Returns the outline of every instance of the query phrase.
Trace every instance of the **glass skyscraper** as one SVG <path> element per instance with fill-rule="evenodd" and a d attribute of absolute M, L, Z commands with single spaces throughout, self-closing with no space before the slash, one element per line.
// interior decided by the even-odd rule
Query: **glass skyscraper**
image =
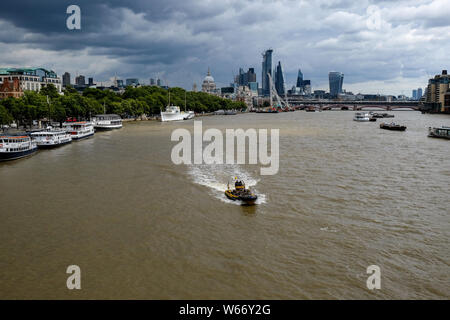
<path fill-rule="evenodd" d="M 299 88 L 303 87 L 303 74 L 299 68 L 297 80 L 297 85 L 295 86 Z"/>
<path fill-rule="evenodd" d="M 337 97 L 342 91 L 343 84 L 344 74 L 340 72 L 330 72 L 329 75 L 329 79 L 330 93 L 331 97 Z"/>
<path fill-rule="evenodd" d="M 272 77 L 272 55 L 273 51 L 274 50 L 270 49 L 264 52 L 263 54 L 262 71 L 262 95 L 266 96 L 270 95 L 270 84 L 268 75 L 269 73 Z"/>
<path fill-rule="evenodd" d="M 279 95 L 284 95 L 285 91 L 284 84 L 284 78 L 282 69 L 280 60 L 279 62 L 276 69 L 275 76 L 275 86 L 276 90 Z"/>

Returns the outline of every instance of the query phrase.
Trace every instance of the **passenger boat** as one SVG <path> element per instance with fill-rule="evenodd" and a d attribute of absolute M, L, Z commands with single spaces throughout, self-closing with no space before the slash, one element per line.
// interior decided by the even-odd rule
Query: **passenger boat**
<path fill-rule="evenodd" d="M 405 126 L 403 126 L 398 124 L 392 123 L 388 124 L 384 123 L 381 123 L 380 126 L 381 129 L 396 131 L 404 131 L 408 128 Z"/>
<path fill-rule="evenodd" d="M 356 113 L 353 120 L 355 121 L 362 122 L 368 122 L 370 121 L 370 117 L 368 113 Z"/>
<path fill-rule="evenodd" d="M 437 138 L 450 139 L 450 127 L 443 126 L 440 128 L 435 128 L 429 127 L 429 137 Z"/>
<path fill-rule="evenodd" d="M 32 141 L 31 137 L 27 135 L 20 135 L 16 136 L 12 135 L 2 135 L 0 138 L 0 161 L 6 161 L 19 159 L 33 154 L 37 151 L 37 147 L 36 143 Z"/>
<path fill-rule="evenodd" d="M 234 190 L 230 189 L 229 183 L 226 192 L 225 190 L 225 195 L 226 195 L 228 199 L 235 201 L 241 201 L 248 205 L 254 205 L 258 197 L 249 190 L 245 188 L 245 183 L 236 179 L 235 184 L 235 188 Z"/>
<path fill-rule="evenodd" d="M 51 128 L 47 128 L 47 130 L 43 131 L 32 132 L 30 135 L 33 141 L 37 144 L 38 148 L 51 148 L 56 147 L 67 144 L 72 142 L 72 136 L 64 130 L 51 130 Z"/>
<path fill-rule="evenodd" d="M 66 130 L 66 132 L 70 134 L 73 140 L 79 140 L 87 138 L 93 136 L 95 132 L 94 127 L 94 125 L 90 122 L 67 122 L 69 123 L 64 123 L 64 126 Z"/>
<path fill-rule="evenodd" d="M 96 115 L 93 119 L 94 128 L 97 130 L 109 130 L 118 129 L 122 128 L 122 120 L 120 116 L 115 114 L 103 114 L 101 115 Z"/>

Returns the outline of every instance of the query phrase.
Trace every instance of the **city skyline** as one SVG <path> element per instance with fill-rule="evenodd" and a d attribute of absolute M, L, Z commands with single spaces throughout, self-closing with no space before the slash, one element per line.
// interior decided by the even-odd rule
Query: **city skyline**
<path fill-rule="evenodd" d="M 444 0 L 427 1 L 423 0 L 375 3 L 369 0 L 356 3 L 346 1 L 318 1 L 313 3 L 284 1 L 269 3 L 261 1 L 244 2 L 232 1 L 211 7 L 201 3 L 169 1 L 136 1 L 124 8 L 116 1 L 101 0 L 94 4 L 87 1 L 77 1 L 82 11 L 82 30 L 68 31 L 65 24 L 68 1 L 52 2 L 48 1 L 38 2 L 22 0 L 7 6 L 0 13 L 0 50 L 2 67 L 42 66 L 62 74 L 67 71 L 73 76 L 80 74 L 95 78 L 97 82 L 111 81 L 116 75 L 119 79 L 138 78 L 147 82 L 151 78 L 160 78 L 172 85 L 191 89 L 193 83 L 201 84 L 207 66 L 211 66 L 211 71 L 219 87 L 228 85 L 241 66 L 253 67 L 256 74 L 261 74 L 261 51 L 274 48 L 274 59 L 282 62 L 286 88 L 294 86 L 299 68 L 311 79 L 313 90 L 328 89 L 328 72 L 338 70 L 346 75 L 344 89 L 354 92 L 410 95 L 412 88 L 425 87 L 428 79 L 439 72 L 448 51 L 450 23 L 447 18 L 450 9 Z M 287 22 L 280 26 L 276 23 L 281 17 Z M 183 19 L 176 19 L 182 13 Z"/>

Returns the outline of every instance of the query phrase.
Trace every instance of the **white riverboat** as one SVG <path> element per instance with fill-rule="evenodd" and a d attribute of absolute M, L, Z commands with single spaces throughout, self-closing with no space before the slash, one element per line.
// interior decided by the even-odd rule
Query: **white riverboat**
<path fill-rule="evenodd" d="M 429 127 L 429 137 L 437 138 L 450 139 L 450 127 L 443 126 L 440 128 L 435 128 Z"/>
<path fill-rule="evenodd" d="M 94 125 L 90 122 L 65 122 L 64 125 L 66 132 L 70 134 L 72 138 L 72 140 L 79 140 L 87 138 L 93 136 L 95 132 L 94 127 Z"/>
<path fill-rule="evenodd" d="M 103 114 L 101 115 L 97 115 L 93 118 L 94 128 L 97 130 L 109 130 L 118 129 L 122 128 L 122 120 L 120 116 L 115 114 Z"/>
<path fill-rule="evenodd" d="M 356 113 L 353 119 L 354 121 L 363 122 L 369 122 L 370 120 L 370 115 L 367 113 Z"/>
<path fill-rule="evenodd" d="M 184 120 L 184 118 L 185 114 L 181 112 L 179 107 L 177 106 L 168 106 L 164 112 L 162 110 L 161 113 L 161 121 L 164 122 L 175 121 L 179 121 Z"/>
<path fill-rule="evenodd" d="M 19 159 L 33 154 L 37 151 L 37 147 L 36 143 L 32 141 L 31 137 L 27 135 L 14 136 L 10 135 L 0 135 L 0 161 L 5 161 Z"/>
<path fill-rule="evenodd" d="M 47 128 L 47 130 L 43 131 L 39 131 L 31 133 L 30 135 L 33 141 L 37 144 L 38 148 L 51 148 L 56 147 L 67 144 L 72 142 L 72 137 L 69 133 L 64 130 L 52 130 L 51 128 Z"/>

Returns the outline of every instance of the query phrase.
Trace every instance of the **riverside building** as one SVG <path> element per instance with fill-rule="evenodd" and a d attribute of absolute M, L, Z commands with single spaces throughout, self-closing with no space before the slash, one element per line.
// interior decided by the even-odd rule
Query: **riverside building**
<path fill-rule="evenodd" d="M 53 84 L 60 94 L 62 91 L 62 85 L 61 78 L 53 71 L 40 68 L 0 68 L 0 99 L 11 97 L 15 97 L 17 98 L 22 96 L 26 90 L 39 92 L 41 88 L 42 88 L 49 84 Z"/>
<path fill-rule="evenodd" d="M 446 113 L 450 113 L 450 75 L 448 75 L 447 70 L 443 70 L 441 75 L 437 75 L 429 81 L 426 92 L 426 96 L 425 105 L 433 112 Z"/>

